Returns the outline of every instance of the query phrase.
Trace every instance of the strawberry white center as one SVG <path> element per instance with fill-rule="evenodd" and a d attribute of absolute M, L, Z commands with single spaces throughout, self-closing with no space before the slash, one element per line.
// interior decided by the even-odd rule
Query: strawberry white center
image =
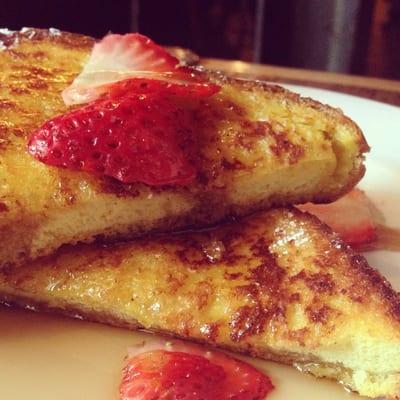
<path fill-rule="evenodd" d="M 139 34 L 129 34 L 125 35 L 108 35 L 99 42 L 94 45 L 92 52 L 82 71 L 75 79 L 71 85 L 63 91 L 62 95 L 64 102 L 68 105 L 87 103 L 94 100 L 107 90 L 106 86 L 119 81 L 131 78 L 145 78 L 163 80 L 175 83 L 182 83 L 182 79 L 177 79 L 173 76 L 176 70 L 179 65 L 179 61 L 149 39 Z"/>

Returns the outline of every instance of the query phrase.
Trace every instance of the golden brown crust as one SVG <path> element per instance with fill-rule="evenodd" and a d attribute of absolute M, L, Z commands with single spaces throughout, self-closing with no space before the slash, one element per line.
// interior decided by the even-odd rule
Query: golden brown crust
<path fill-rule="evenodd" d="M 350 291 L 342 291 L 342 295 L 348 295 L 351 300 L 361 303 L 369 303 L 371 294 L 378 296 L 382 308 L 390 319 L 393 319 L 394 324 L 400 324 L 400 293 L 395 292 L 390 283 L 375 269 L 371 267 L 363 256 L 357 253 L 348 245 L 343 242 L 337 234 L 332 232 L 331 228 L 327 225 L 318 220 L 318 218 L 308 213 L 304 213 L 313 221 L 314 227 L 319 229 L 327 235 L 331 246 L 344 252 L 349 263 L 349 267 L 344 269 L 345 276 L 349 276 L 357 279 L 351 287 Z M 329 292 L 332 288 L 328 284 Z M 334 259 L 328 260 L 333 263 Z M 319 250 L 322 252 L 322 248 Z"/>
<path fill-rule="evenodd" d="M 306 225 L 310 232 L 316 231 L 323 235 L 323 240 L 318 244 L 317 255 L 313 261 L 321 268 L 320 272 L 309 274 L 304 270 L 290 277 L 290 283 L 301 282 L 318 296 L 325 294 L 332 295 L 340 293 L 351 301 L 368 304 L 372 295 L 379 299 L 380 308 L 395 324 L 400 323 L 400 294 L 395 292 L 388 281 L 376 270 L 369 266 L 365 258 L 355 252 L 324 224 L 311 214 L 301 212 L 292 207 L 289 215 L 283 215 L 289 212 L 279 209 L 249 217 L 241 222 L 231 222 L 219 228 L 214 228 L 200 233 L 188 231 L 171 235 L 162 235 L 143 238 L 131 243 L 81 245 L 62 248 L 54 255 L 37 261 L 34 267 L 26 266 L 20 269 L 9 267 L 1 271 L 2 284 L 23 288 L 28 281 L 35 281 L 34 268 L 58 268 L 58 259 L 82 252 L 88 259 L 77 266 L 73 264 L 67 267 L 84 271 L 88 267 L 87 263 L 94 262 L 99 258 L 109 267 L 119 269 L 131 253 L 146 251 L 147 249 L 151 252 L 158 247 L 167 252 L 172 251 L 182 268 L 201 273 L 202 269 L 221 268 L 220 263 L 226 268 L 225 279 L 234 281 L 244 276 L 245 272 L 230 273 L 229 266 L 249 262 L 256 256 L 263 262 L 247 276 L 247 285 L 241 286 L 235 290 L 256 297 L 259 288 L 274 294 L 280 293 L 287 305 L 301 300 L 301 294 L 283 295 L 287 272 L 279 266 L 270 248 L 275 242 L 269 238 L 262 237 L 257 229 L 262 221 L 269 221 L 269 214 L 282 214 L 279 218 L 289 218 L 285 224 L 295 221 L 301 226 Z M 338 263 L 347 265 L 341 271 L 345 278 L 355 279 L 346 290 L 337 283 L 334 276 L 322 271 Z M 210 237 L 222 244 L 223 249 L 213 256 L 203 243 L 209 243 Z M 254 318 L 255 324 L 245 323 L 248 330 L 247 334 L 256 334 L 263 323 L 262 318 Z M 239 240 L 249 246 L 251 251 L 251 256 L 240 255 L 236 248 Z M 237 328 L 239 321 L 234 317 L 231 334 L 239 342 L 243 335 Z M 257 306 L 237 314 L 242 317 L 257 313 Z M 277 230 L 275 240 L 284 239 L 284 233 Z M 52 272 L 61 275 L 66 272 L 62 270 Z M 312 321 L 324 324 L 313 317 Z M 254 229 L 256 237 L 251 234 Z M 263 269 L 268 264 L 268 270 Z"/>
<path fill-rule="evenodd" d="M 343 114 L 342 110 L 322 103 L 311 98 L 306 98 L 296 93 L 290 91 L 280 86 L 263 81 L 242 79 L 230 77 L 217 72 L 208 71 L 214 79 L 234 85 L 238 82 L 240 82 L 240 87 L 246 90 L 254 91 L 261 88 L 265 91 L 280 95 L 294 102 L 303 104 L 322 112 L 336 119 L 341 120 L 341 123 L 348 125 L 357 130 L 357 134 L 359 138 L 360 148 L 361 152 L 368 152 L 370 148 L 360 128 L 350 118 Z"/>
<path fill-rule="evenodd" d="M 67 110 L 59 98 L 60 88 L 71 81 L 80 70 L 86 54 L 94 44 L 94 39 L 87 36 L 60 31 L 55 29 L 47 30 L 31 28 L 25 28 L 20 31 L 0 30 L 0 41 L 7 50 L 12 53 L 11 59 L 17 60 L 15 68 L 22 72 L 11 75 L 11 84 L 5 83 L 4 87 L 15 96 L 15 99 L 0 99 L 0 108 L 15 111 L 19 118 L 21 113 L 27 114 L 31 111 L 18 104 L 18 94 L 35 97 L 35 92 L 45 91 L 51 95 L 49 100 L 56 103 L 53 115 Z M 227 85 L 239 91 L 252 92 L 264 92 L 266 96 L 272 96 L 287 102 L 314 109 L 340 124 L 349 126 L 357 137 L 359 150 L 358 156 L 360 160 L 358 167 L 354 169 L 345 186 L 335 193 L 326 194 L 314 200 L 325 202 L 335 199 L 352 188 L 364 174 L 365 169 L 362 163 L 363 154 L 370 150 L 360 128 L 339 110 L 289 91 L 281 87 L 260 81 L 252 81 L 228 77 L 212 71 L 202 71 L 203 75 L 223 86 Z M 237 134 L 235 146 L 251 151 L 260 139 L 268 135 L 272 137 L 271 152 L 278 158 L 289 153 L 289 163 L 296 163 L 304 154 L 304 148 L 298 144 L 292 143 L 285 132 L 278 131 L 268 122 L 251 121 L 247 119 L 248 111 L 231 100 L 224 99 L 219 106 L 207 111 L 211 107 L 215 105 L 206 101 L 199 103 L 203 110 L 195 111 L 197 120 L 207 125 L 215 125 L 215 118 L 223 118 L 227 115 L 236 120 L 242 118 L 241 134 Z M 199 170 L 199 178 L 196 184 L 208 183 L 215 180 L 225 170 L 239 169 L 245 171 L 251 170 L 251 162 L 247 165 L 237 160 L 233 162 L 223 157 L 217 158 L 206 156 L 205 152 L 198 152 L 199 148 L 210 141 L 217 142 L 219 138 L 208 134 L 200 139 L 197 131 L 194 138 L 185 143 L 185 150 Z M 70 55 L 77 59 L 69 66 L 70 72 L 54 65 L 49 68 L 41 68 L 41 59 L 46 57 L 51 45 L 78 51 Z M 112 179 L 99 176 L 94 178 L 97 192 L 114 193 L 120 195 L 136 196 L 143 185 L 138 184 L 126 185 Z M 21 124 L 10 130 L 5 127 L 14 124 L 7 121 L 3 122 L 4 128 L 2 146 L 6 151 L 7 143 L 11 145 L 12 136 L 25 136 L 32 130 L 46 120 L 46 116 L 37 115 L 37 119 L 31 117 L 29 125 Z M 76 189 L 76 182 L 61 170 L 60 177 L 64 195 L 69 199 L 73 199 Z M 43 43 L 46 49 L 31 52 L 26 50 L 19 51 L 19 47 L 35 45 Z M 87 174 L 75 172 L 77 177 L 87 177 Z M 26 59 L 33 66 L 17 62 Z M 62 85 L 52 85 L 56 81 L 66 82 Z M 165 187 L 157 190 L 171 190 L 172 188 Z"/>
<path fill-rule="evenodd" d="M 358 141 L 358 147 L 359 151 L 357 156 L 359 160 L 358 166 L 352 171 L 347 183 L 341 190 L 336 193 L 331 193 L 314 197 L 314 202 L 319 203 L 329 203 L 339 198 L 350 191 L 362 178 L 365 174 L 364 155 L 370 151 L 370 147 L 367 142 L 365 137 L 359 126 L 351 119 L 345 115 L 342 110 L 320 102 L 310 98 L 306 98 L 296 93 L 290 91 L 278 85 L 268 83 L 264 81 L 235 78 L 227 76 L 220 72 L 208 71 L 199 66 L 199 71 L 205 71 L 209 75 L 211 80 L 221 85 L 228 84 L 239 89 L 252 92 L 263 91 L 285 99 L 285 101 L 289 100 L 295 104 L 314 109 L 337 121 L 339 123 L 347 126 L 354 131 Z M 286 152 L 287 142 L 282 145 L 278 146 L 278 151 Z M 288 202 L 281 205 L 289 205 L 292 203 Z M 298 203 L 304 202 L 300 200 Z"/>
<path fill-rule="evenodd" d="M 350 118 L 343 114 L 342 110 L 322 103 L 311 98 L 305 98 L 300 95 L 278 85 L 272 84 L 264 81 L 235 78 L 227 76 L 222 73 L 213 71 L 207 71 L 211 80 L 214 80 L 222 84 L 227 83 L 231 85 L 239 85 L 241 89 L 252 91 L 261 90 L 275 94 L 291 100 L 293 102 L 306 105 L 314 109 L 322 112 L 331 117 L 341 121 L 341 123 L 348 125 L 357 130 L 360 146 L 360 152 L 363 153 L 368 152 L 370 148 L 360 128 Z"/>

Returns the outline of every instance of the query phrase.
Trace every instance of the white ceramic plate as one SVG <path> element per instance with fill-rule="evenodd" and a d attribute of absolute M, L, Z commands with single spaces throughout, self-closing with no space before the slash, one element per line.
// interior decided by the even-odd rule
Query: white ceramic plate
<path fill-rule="evenodd" d="M 0 309 L 0 399 L 15 400 L 27 399 L 32 400 L 116 400 L 118 396 L 118 387 L 121 370 L 127 347 L 142 340 L 156 340 L 153 336 L 115 328 L 57 317 L 12 310 Z M 341 108 L 361 126 L 372 148 L 367 163 L 367 173 L 360 186 L 365 190 L 385 216 L 388 225 L 400 228 L 400 211 L 398 206 L 400 199 L 400 108 L 352 96 L 317 89 L 287 85 L 291 89 L 304 95 Z M 347 393 L 340 385 L 303 375 L 292 368 L 258 360 L 250 360 L 256 365 L 270 375 L 277 388 L 268 399 L 273 400 L 338 400 L 361 399 L 361 397 Z M 383 251 L 365 254 L 370 263 L 382 271 L 398 290 L 400 290 L 400 253 Z"/>

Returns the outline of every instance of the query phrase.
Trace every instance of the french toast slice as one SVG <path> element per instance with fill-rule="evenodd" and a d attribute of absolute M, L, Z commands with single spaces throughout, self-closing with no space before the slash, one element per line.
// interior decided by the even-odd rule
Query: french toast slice
<path fill-rule="evenodd" d="M 62 244 L 91 241 L 98 237 L 133 237 L 149 231 L 161 231 L 213 224 L 230 216 L 240 216 L 271 207 L 310 201 L 327 202 L 335 199 L 353 187 L 364 173 L 363 158 L 368 146 L 358 126 L 339 111 L 276 86 L 224 77 L 216 73 L 208 73 L 209 79 L 223 86 L 220 93 L 191 105 L 196 121 L 193 127 L 192 141 L 184 148 L 198 172 L 195 182 L 186 186 L 149 187 L 143 184 L 123 184 L 110 178 L 48 166 L 31 157 L 27 152 L 27 135 L 47 120 L 68 110 L 61 99 L 61 92 L 81 70 L 94 43 L 92 38 L 53 30 L 25 29 L 19 32 L 0 31 L 0 122 L 0 259 L 0 266 L 9 263 L 18 263 L 51 253 Z"/>
<path fill-rule="evenodd" d="M 280 208 L 264 212 L 209 230 L 137 239 L 133 242 L 103 246 L 96 244 L 60 248 L 55 255 L 18 268 L 4 268 L 0 273 L 0 300 L 39 311 L 54 311 L 73 316 L 127 328 L 142 329 L 191 340 L 293 365 L 316 376 L 334 379 L 365 396 L 397 399 L 400 394 L 400 297 L 378 272 L 369 267 L 363 257 L 356 254 L 315 217 L 297 210 Z"/>

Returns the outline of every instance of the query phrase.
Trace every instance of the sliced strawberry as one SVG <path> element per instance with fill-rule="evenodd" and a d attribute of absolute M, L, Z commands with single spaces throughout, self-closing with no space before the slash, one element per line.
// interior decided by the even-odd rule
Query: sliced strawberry
<path fill-rule="evenodd" d="M 152 399 L 185 400 L 226 400 L 230 399 L 241 400 L 262 400 L 274 388 L 269 378 L 250 365 L 246 363 L 219 352 L 205 350 L 198 346 L 178 345 L 178 349 L 168 350 L 164 348 L 144 352 L 129 359 L 123 373 L 123 377 L 120 387 L 120 400 L 148 400 Z"/>
<path fill-rule="evenodd" d="M 138 33 L 124 34 L 126 35 L 111 34 L 104 37 L 100 42 L 95 45 L 88 63 L 85 68 L 92 71 L 103 70 L 112 70 L 123 71 L 127 70 L 140 71 L 167 72 L 172 71 L 179 63 L 178 59 L 169 54 L 168 52 L 149 38 Z"/>
<path fill-rule="evenodd" d="M 221 384 L 225 379 L 225 373 L 222 367 L 212 363 L 204 357 L 181 352 L 170 352 L 163 350 L 158 350 L 140 355 L 135 358 L 130 360 L 124 371 L 124 376 L 121 384 L 120 393 L 122 399 L 156 399 L 160 398 L 173 399 L 189 399 L 193 400 L 202 399 L 221 398 L 222 394 L 222 388 Z"/>
<path fill-rule="evenodd" d="M 333 203 L 327 204 L 313 204 L 309 203 L 299 206 L 301 210 L 309 212 L 315 215 L 321 220 L 331 227 L 335 231 L 340 234 L 344 241 L 351 245 L 357 246 L 369 243 L 376 239 L 376 227 L 371 209 L 371 204 L 364 192 L 358 189 L 357 188 Z"/>
<path fill-rule="evenodd" d="M 161 93 L 161 92 L 171 96 L 182 97 L 202 98 L 211 96 L 219 91 L 220 87 L 211 83 L 202 83 L 178 84 L 166 81 L 143 78 L 132 78 L 112 83 L 104 87 L 106 90 L 105 96 L 111 98 L 116 98 L 132 94 L 133 93 L 138 94 Z"/>
<path fill-rule="evenodd" d="M 90 172 L 113 177 L 125 183 L 142 182 L 150 185 L 187 184 L 195 178 L 195 169 L 187 160 L 180 146 L 182 136 L 187 132 L 185 112 L 176 108 L 168 98 L 159 93 L 152 93 L 120 97 L 116 99 L 100 100 L 50 120 L 31 134 L 28 144 L 28 152 L 41 161 L 49 165 Z"/>
<path fill-rule="evenodd" d="M 137 33 L 122 35 L 109 35 L 103 38 L 99 43 L 95 44 L 90 57 L 82 72 L 62 94 L 64 101 L 67 105 L 87 103 L 96 99 L 108 90 L 108 84 L 135 77 L 161 80 L 179 84 L 192 84 L 200 88 L 202 84 L 208 85 L 195 70 L 185 67 L 181 67 L 178 60 L 148 38 Z"/>

